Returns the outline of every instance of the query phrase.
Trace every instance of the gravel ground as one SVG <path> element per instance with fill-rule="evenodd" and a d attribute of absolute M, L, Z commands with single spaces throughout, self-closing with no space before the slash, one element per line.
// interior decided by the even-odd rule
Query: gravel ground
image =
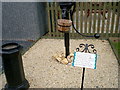
<path fill-rule="evenodd" d="M 61 39 L 40 39 L 35 45 L 26 52 L 23 56 L 23 60 L 24 68 L 27 80 L 30 82 L 30 88 L 80 88 L 82 72 L 82 68 L 78 67 L 73 67 L 70 65 L 65 65 L 61 64 L 52 58 L 52 56 L 58 52 L 61 53 L 64 51 L 64 41 Z M 93 39 L 95 40 L 89 39 L 90 40 L 84 39 L 71 39 L 70 42 L 70 49 L 72 53 L 81 43 L 83 43 L 94 44 L 99 56 L 98 58 L 97 65 L 97 69 L 93 70 L 94 69 L 86 69 L 85 75 L 84 88 L 118 88 L 118 63 L 116 58 L 112 50 L 110 45 L 109 45 L 108 41 L 104 40 L 99 40 Z M 4 86 L 5 80 L 4 75 L 0 75 L 3 77 L 0 77 L 0 82 L 2 79 Z"/>

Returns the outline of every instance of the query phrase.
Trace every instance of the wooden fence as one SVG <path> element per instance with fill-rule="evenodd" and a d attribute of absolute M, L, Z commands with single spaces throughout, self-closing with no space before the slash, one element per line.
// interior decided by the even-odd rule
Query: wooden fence
<path fill-rule="evenodd" d="M 106 38 L 111 37 L 118 36 L 120 32 L 120 2 L 95 2 L 76 2 L 76 9 L 73 16 L 73 19 L 75 27 L 77 28 L 80 33 L 83 33 L 87 35 L 94 35 L 96 33 L 100 33 L 101 37 Z M 60 19 L 61 17 L 61 10 L 59 6 L 58 2 L 49 2 L 48 4 L 47 2 L 48 19 L 48 27 L 49 31 L 48 35 L 49 37 L 53 37 L 58 38 L 63 37 L 64 34 L 60 32 L 56 29 L 57 23 L 57 19 Z M 80 38 L 81 36 L 75 32 L 71 25 L 70 33 L 70 37 L 73 38 Z"/>

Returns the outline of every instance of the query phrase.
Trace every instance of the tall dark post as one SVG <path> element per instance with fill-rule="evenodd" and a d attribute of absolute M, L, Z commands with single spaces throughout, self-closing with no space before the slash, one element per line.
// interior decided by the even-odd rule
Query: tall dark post
<path fill-rule="evenodd" d="M 65 52 L 66 50 L 65 55 L 66 58 L 69 54 L 69 31 L 68 33 L 64 33 L 64 37 L 65 47 Z"/>
<path fill-rule="evenodd" d="M 23 67 L 21 52 L 22 46 L 18 45 L 20 44 L 14 43 L 6 43 L 8 44 L 4 44 L 2 47 L 2 56 L 3 66 L 7 82 L 6 86 L 5 84 L 5 89 L 7 90 L 11 90 L 22 89 L 24 88 L 25 90 L 29 88 L 29 84 L 27 80 L 26 81 Z"/>
<path fill-rule="evenodd" d="M 69 31 L 64 33 L 64 37 L 65 49 L 65 56 L 66 58 L 69 54 Z M 62 10 L 63 14 L 62 15 L 62 19 L 69 19 L 69 12 L 65 9 Z"/>
<path fill-rule="evenodd" d="M 60 3 L 60 7 L 62 11 L 62 19 L 69 19 L 69 12 L 71 8 L 75 3 L 73 2 L 60 2 L 59 5 Z M 69 54 L 69 31 L 65 32 L 64 31 L 64 36 L 65 50 L 65 54 L 66 52 L 65 56 L 66 58 Z"/>

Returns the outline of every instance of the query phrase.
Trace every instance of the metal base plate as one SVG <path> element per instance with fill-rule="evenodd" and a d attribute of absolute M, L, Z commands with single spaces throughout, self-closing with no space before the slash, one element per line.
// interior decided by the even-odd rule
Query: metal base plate
<path fill-rule="evenodd" d="M 4 87 L 3 90 L 18 90 L 22 89 L 23 90 L 27 90 L 30 86 L 28 81 L 26 79 L 25 82 L 24 80 L 22 84 L 15 87 L 8 86 L 8 84 L 5 85 L 5 89 Z"/>

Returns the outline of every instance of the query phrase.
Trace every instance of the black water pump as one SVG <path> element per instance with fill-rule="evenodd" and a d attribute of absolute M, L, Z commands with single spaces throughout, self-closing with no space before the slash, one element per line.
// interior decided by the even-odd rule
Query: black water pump
<path fill-rule="evenodd" d="M 72 20 L 72 25 L 75 31 L 79 34 L 86 37 L 95 37 L 97 39 L 101 36 L 99 34 L 95 34 L 91 36 L 86 35 L 82 34 L 75 28 L 72 17 L 75 10 L 76 4 L 75 2 L 60 2 L 59 4 L 62 11 L 62 19 L 69 19 L 69 14 L 70 12 L 71 22 Z M 69 10 L 72 8 L 73 5 L 73 10 Z"/>

